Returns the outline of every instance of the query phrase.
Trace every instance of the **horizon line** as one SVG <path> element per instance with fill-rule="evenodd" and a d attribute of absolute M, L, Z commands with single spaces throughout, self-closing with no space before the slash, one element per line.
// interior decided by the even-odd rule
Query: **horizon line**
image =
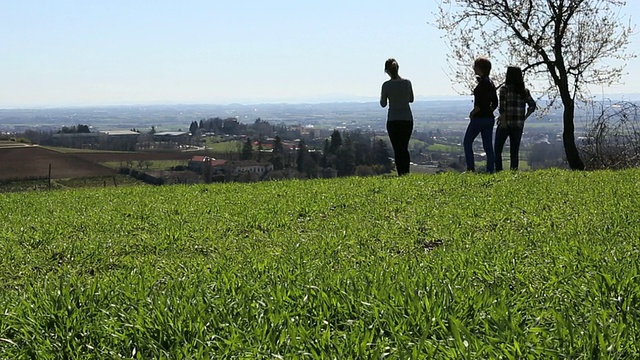
<path fill-rule="evenodd" d="M 323 99 L 319 98 L 306 100 L 302 99 L 296 100 L 291 99 L 287 100 L 264 100 L 221 102 L 173 102 L 165 101 L 153 102 L 111 103 L 79 105 L 31 105 L 9 106 L 0 106 L 0 111 L 7 110 L 36 110 L 59 109 L 103 108 L 126 107 L 165 106 L 246 106 L 269 105 L 311 105 L 334 104 L 356 104 L 377 103 L 378 99 L 374 97 L 346 97 L 343 99 L 336 98 L 332 100 L 327 95 L 327 99 Z M 472 95 L 432 95 L 426 96 L 416 96 L 415 102 L 468 100 Z M 617 100 L 640 101 L 640 93 L 616 93 L 604 98 L 603 96 L 600 100 Z M 624 99 L 624 97 L 631 97 L 634 99 Z"/>

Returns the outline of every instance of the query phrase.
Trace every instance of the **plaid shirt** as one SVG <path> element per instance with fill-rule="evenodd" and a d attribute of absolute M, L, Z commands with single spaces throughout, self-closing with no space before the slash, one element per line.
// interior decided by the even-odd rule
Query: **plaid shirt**
<path fill-rule="evenodd" d="M 499 122 L 501 126 L 507 126 L 511 127 L 515 126 L 520 127 L 524 127 L 525 117 L 525 110 L 532 113 L 536 108 L 536 103 L 532 98 L 529 90 L 526 90 L 526 98 L 523 98 L 515 89 L 506 85 L 501 87 L 499 93 L 499 108 L 500 118 Z M 524 108 L 528 105 L 528 109 Z"/>

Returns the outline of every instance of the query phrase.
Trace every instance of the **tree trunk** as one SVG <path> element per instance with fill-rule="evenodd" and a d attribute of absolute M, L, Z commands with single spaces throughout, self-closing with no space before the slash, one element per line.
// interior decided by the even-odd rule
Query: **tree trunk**
<path fill-rule="evenodd" d="M 580 157 L 579 152 L 575 143 L 574 126 L 574 121 L 575 105 L 572 100 L 564 103 L 563 120 L 563 143 L 566 157 L 570 167 L 573 170 L 584 170 L 585 167 L 583 162 Z"/>

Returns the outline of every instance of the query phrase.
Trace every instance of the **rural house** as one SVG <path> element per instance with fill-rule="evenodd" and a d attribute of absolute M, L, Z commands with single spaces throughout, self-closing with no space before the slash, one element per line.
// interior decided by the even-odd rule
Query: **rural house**
<path fill-rule="evenodd" d="M 189 160 L 188 165 L 188 169 L 194 172 L 201 174 L 205 173 L 206 166 L 210 166 L 213 169 L 217 168 L 221 168 L 226 162 L 226 160 L 217 160 L 214 158 L 207 156 L 203 156 L 197 155 L 199 156 L 194 156 Z"/>
<path fill-rule="evenodd" d="M 232 162 L 227 165 L 228 170 L 233 174 L 236 175 L 244 173 L 249 173 L 256 174 L 260 176 L 264 175 L 268 172 L 273 170 L 273 164 L 266 162 L 260 162 L 252 160 L 247 160 L 243 161 L 236 161 Z"/>

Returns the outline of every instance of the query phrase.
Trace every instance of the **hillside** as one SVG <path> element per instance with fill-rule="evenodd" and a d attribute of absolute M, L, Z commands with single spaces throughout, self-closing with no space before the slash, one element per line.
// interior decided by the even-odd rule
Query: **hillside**
<path fill-rule="evenodd" d="M 179 152 L 125 152 L 103 151 L 63 148 L 55 148 L 18 144 L 0 144 L 0 181 L 19 180 L 42 178 L 46 179 L 49 175 L 49 166 L 51 166 L 51 179 L 77 178 L 86 178 L 112 176 L 116 171 L 100 164 L 110 162 L 120 162 L 148 160 L 182 160 L 186 161 L 195 153 Z"/>
<path fill-rule="evenodd" d="M 41 193 L 0 194 L 0 258 L 0 309 L 0 358 L 294 358 L 614 358 L 627 359 L 640 357 L 640 290 L 638 278 L 640 262 L 640 170 L 591 172 L 548 171 L 489 175 L 457 174 L 423 175 L 208 185 L 87 189 Z"/>
<path fill-rule="evenodd" d="M 115 173 L 113 170 L 93 162 L 78 157 L 37 146 L 16 146 L 14 147 L 0 148 L 0 180 L 42 178 L 47 178 L 49 175 L 49 166 L 51 166 L 51 178 L 55 179 L 64 178 L 77 178 L 86 177 L 109 176 Z"/>

